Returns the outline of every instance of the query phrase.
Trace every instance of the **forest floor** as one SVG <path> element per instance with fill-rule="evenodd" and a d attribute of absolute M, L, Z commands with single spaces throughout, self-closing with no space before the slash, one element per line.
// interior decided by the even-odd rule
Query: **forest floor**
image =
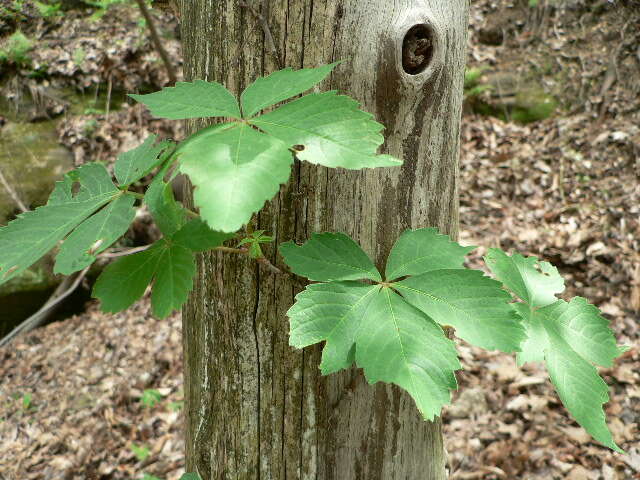
<path fill-rule="evenodd" d="M 612 393 L 606 411 L 612 434 L 628 455 L 615 454 L 595 443 L 566 413 L 540 365 L 517 366 L 512 356 L 479 350 L 459 342 L 464 370 L 458 375 L 460 389 L 443 415 L 451 479 L 594 480 L 640 480 L 640 81 L 640 13 L 612 5 L 582 11 L 578 0 L 574 9 L 517 9 L 508 2 L 473 1 L 470 34 L 470 65 L 493 73 L 510 72 L 538 82 L 560 101 L 559 109 L 550 118 L 525 125 L 467 112 L 464 117 L 462 134 L 460 240 L 465 244 L 484 245 L 470 256 L 470 265 L 477 267 L 487 247 L 498 246 L 552 261 L 566 278 L 566 298 L 579 294 L 599 306 L 610 321 L 620 343 L 632 347 L 612 368 L 600 370 Z M 147 298 L 124 313 L 106 316 L 91 302 L 86 313 L 26 334 L 0 350 L 0 480 L 29 479 L 142 479 L 145 474 L 168 480 L 176 480 L 183 470 L 181 322 L 179 314 L 161 322 L 151 316 Z M 70 14 L 55 29 L 45 22 L 32 28 L 41 36 L 36 59 L 48 67 L 50 82 L 87 87 L 110 79 L 121 91 L 155 90 L 165 83 L 164 71 L 138 22 L 136 10 L 119 6 L 96 23 L 88 21 L 85 13 Z M 112 160 L 119 151 L 132 147 L 150 132 L 181 138 L 180 127 L 150 118 L 142 108 L 125 104 L 118 110 L 70 116 L 59 128 L 61 142 L 74 152 L 76 163 L 97 159 Z M 170 35 L 176 26 L 166 13 L 157 16 L 161 30 Z M 179 68 L 179 44 L 169 39 L 166 44 Z M 81 48 L 85 55 L 80 68 L 68 54 Z M 482 92 L 488 102 L 496 92 Z"/>

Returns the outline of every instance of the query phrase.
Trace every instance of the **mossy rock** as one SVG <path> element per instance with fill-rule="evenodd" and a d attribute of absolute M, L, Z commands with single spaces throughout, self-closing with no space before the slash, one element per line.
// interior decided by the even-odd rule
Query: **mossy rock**
<path fill-rule="evenodd" d="M 486 93 L 467 99 L 468 106 L 473 112 L 486 116 L 493 116 L 506 121 L 513 121 L 524 124 L 540 121 L 550 117 L 558 107 L 558 101 L 532 80 L 526 80 L 515 74 L 497 72 L 492 74 L 483 75 L 478 81 L 478 85 L 483 86 Z"/>
<path fill-rule="evenodd" d="M 36 123 L 16 123 L 10 122 L 0 129 L 0 165 L 4 176 L 11 185 L 20 199 L 27 208 L 33 208 L 45 203 L 56 181 L 60 179 L 62 175 L 73 168 L 72 154 L 65 148 L 59 144 L 55 123 L 49 121 Z M 0 225 L 5 225 L 17 210 L 17 206 L 14 201 L 4 188 L 0 188 Z"/>
<path fill-rule="evenodd" d="M 540 87 L 527 90 L 519 91 L 516 95 L 515 103 L 511 109 L 510 116 L 513 120 L 519 123 L 525 124 L 543 120 L 550 117 L 555 111 L 559 104 L 554 97 L 546 93 Z"/>
<path fill-rule="evenodd" d="M 0 298 L 22 292 L 37 292 L 50 290 L 56 286 L 60 282 L 61 278 L 53 274 L 52 269 L 52 259 L 49 257 L 45 257 L 21 274 L 0 285 Z"/>

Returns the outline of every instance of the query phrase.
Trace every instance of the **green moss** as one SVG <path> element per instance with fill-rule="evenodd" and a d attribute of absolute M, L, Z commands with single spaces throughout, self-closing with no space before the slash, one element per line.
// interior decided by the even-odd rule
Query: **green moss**
<path fill-rule="evenodd" d="M 33 47 L 33 41 L 26 37 L 22 32 L 18 30 L 8 37 L 8 38 L 0 47 L 0 63 L 12 63 L 21 66 L 25 66 L 31 64 L 31 59 L 28 54 Z"/>
<path fill-rule="evenodd" d="M 516 98 L 516 103 L 512 108 L 510 114 L 511 118 L 516 122 L 525 124 L 543 120 L 550 117 L 554 112 L 558 106 L 558 102 L 552 96 L 547 94 L 540 89 L 535 88 L 524 90 L 517 93 Z"/>

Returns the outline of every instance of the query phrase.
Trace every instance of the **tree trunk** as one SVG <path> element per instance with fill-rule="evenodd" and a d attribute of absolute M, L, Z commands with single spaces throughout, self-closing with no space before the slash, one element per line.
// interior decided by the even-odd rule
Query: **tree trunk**
<path fill-rule="evenodd" d="M 406 228 L 433 226 L 456 236 L 458 220 L 458 154 L 468 9 L 467 0 L 264 0 L 245 3 L 237 0 L 180 0 L 186 79 L 218 80 L 237 93 L 257 77 L 278 69 L 277 57 L 284 65 L 299 68 L 345 60 L 321 89 L 338 89 L 356 98 L 387 127 L 385 150 L 404 160 L 403 167 L 354 172 L 334 170 L 296 162 L 290 183 L 260 212 L 254 226 L 272 232 L 278 243 L 291 239 L 303 242 L 315 231 L 342 231 L 354 237 L 382 266 L 397 236 Z M 287 312 L 301 286 L 285 275 L 274 275 L 247 258 L 220 253 L 201 256 L 195 289 L 184 314 L 184 324 L 187 471 L 198 471 L 203 479 L 438 480 L 445 478 L 445 459 L 440 422 L 424 423 L 409 396 L 389 385 L 368 386 L 360 370 L 354 369 L 324 378 L 319 371 L 320 348 L 296 350 L 288 346 Z M 264 252 L 274 264 L 283 264 L 274 246 Z"/>

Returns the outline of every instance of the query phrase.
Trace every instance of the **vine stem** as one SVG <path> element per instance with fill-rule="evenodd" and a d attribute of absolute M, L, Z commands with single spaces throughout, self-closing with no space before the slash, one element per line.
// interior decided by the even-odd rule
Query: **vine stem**
<path fill-rule="evenodd" d="M 151 245 L 145 245 L 143 246 L 137 247 L 114 252 L 100 254 L 101 257 L 109 258 L 113 258 L 135 254 L 145 250 L 151 247 Z M 284 271 L 272 264 L 265 256 L 254 259 L 274 274 L 283 274 L 292 275 L 290 272 Z M 221 246 L 213 248 L 213 250 L 232 254 L 245 255 L 249 255 L 249 250 L 244 248 L 237 248 Z"/>

